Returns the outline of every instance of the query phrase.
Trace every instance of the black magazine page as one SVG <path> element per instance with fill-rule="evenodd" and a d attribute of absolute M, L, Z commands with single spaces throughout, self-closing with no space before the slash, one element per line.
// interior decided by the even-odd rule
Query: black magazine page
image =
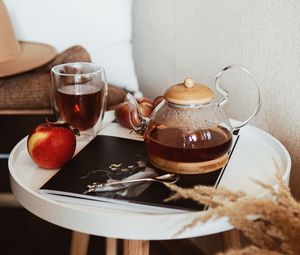
<path fill-rule="evenodd" d="M 101 202 L 127 205 L 144 205 L 177 210 L 205 210 L 204 205 L 199 204 L 191 200 L 182 199 L 168 202 L 165 201 L 172 193 L 165 185 L 157 182 L 145 182 L 123 185 L 109 186 L 94 192 L 95 191 L 88 192 L 92 184 L 99 183 L 113 182 L 117 180 L 131 179 L 160 176 L 166 173 L 155 168 L 148 162 L 146 149 L 143 141 L 134 140 L 126 138 L 103 135 L 97 136 L 72 159 L 66 164 L 46 183 L 40 189 L 40 193 L 51 196 L 52 198 L 60 201 L 93 206 L 98 206 L 97 203 Z M 209 173 L 192 175 L 179 175 L 179 179 L 176 184 L 182 187 L 192 187 L 195 185 L 217 186 L 226 167 Z M 233 152 L 238 136 L 235 136 L 231 152 Z"/>

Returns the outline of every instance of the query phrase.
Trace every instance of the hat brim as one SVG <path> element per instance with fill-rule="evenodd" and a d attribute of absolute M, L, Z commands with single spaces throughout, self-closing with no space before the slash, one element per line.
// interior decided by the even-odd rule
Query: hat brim
<path fill-rule="evenodd" d="M 46 64 L 52 60 L 56 56 L 56 52 L 55 48 L 49 45 L 40 43 L 20 41 L 21 51 L 15 58 L 5 62 L 0 63 L 0 78 L 17 74 L 25 72 L 36 68 Z"/>

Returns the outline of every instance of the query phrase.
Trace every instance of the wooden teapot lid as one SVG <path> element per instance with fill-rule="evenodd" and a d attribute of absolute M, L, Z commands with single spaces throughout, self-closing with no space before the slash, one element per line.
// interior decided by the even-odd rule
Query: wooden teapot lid
<path fill-rule="evenodd" d="M 186 78 L 183 83 L 177 84 L 174 85 L 167 89 L 164 95 L 165 99 L 170 102 L 175 104 L 186 105 L 201 104 L 205 104 L 211 102 L 213 99 L 213 92 L 210 88 L 205 85 L 197 83 L 195 83 L 193 79 L 189 78 Z"/>

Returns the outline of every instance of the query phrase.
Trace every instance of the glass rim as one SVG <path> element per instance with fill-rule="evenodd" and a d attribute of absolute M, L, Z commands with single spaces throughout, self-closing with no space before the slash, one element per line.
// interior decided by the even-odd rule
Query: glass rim
<path fill-rule="evenodd" d="M 54 73 L 55 75 L 64 76 L 71 76 L 88 75 L 94 75 L 98 73 L 103 71 L 104 69 L 104 68 L 98 65 L 91 62 L 71 62 L 69 63 L 65 63 L 57 65 L 51 68 L 51 73 Z M 55 70 L 60 68 L 66 66 L 68 66 L 73 67 L 77 65 L 86 66 L 91 66 L 95 67 L 96 71 L 94 71 L 83 73 L 77 73 L 73 74 L 67 73 L 63 73 L 58 70 Z"/>

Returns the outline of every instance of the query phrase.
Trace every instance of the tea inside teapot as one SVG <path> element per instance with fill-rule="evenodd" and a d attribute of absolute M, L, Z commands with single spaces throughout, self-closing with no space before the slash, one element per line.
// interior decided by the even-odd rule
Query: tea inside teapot
<path fill-rule="evenodd" d="M 215 159 L 225 154 L 230 149 L 232 142 L 232 135 L 227 129 L 221 126 L 216 126 L 209 128 L 190 131 L 172 127 L 167 127 L 163 125 L 152 123 L 152 127 L 148 131 L 145 137 L 145 141 L 147 149 L 150 154 L 163 159 L 181 162 L 203 162 Z"/>
<path fill-rule="evenodd" d="M 230 128 L 226 126 L 226 123 L 221 123 L 210 122 L 208 119 L 203 121 L 202 123 L 195 118 L 186 122 L 184 117 L 173 119 L 169 122 L 167 117 L 164 122 L 159 121 L 168 115 L 164 114 L 164 108 L 170 109 L 169 103 L 165 103 L 160 111 L 153 120 L 151 120 L 145 133 L 144 138 L 149 159 L 152 164 L 158 168 L 169 172 L 181 174 L 195 174 L 204 173 L 216 170 L 224 166 L 228 160 L 227 153 L 230 149 L 232 144 L 232 134 Z M 182 111 L 190 112 L 190 109 L 179 109 L 181 117 L 183 115 Z M 191 115 L 186 114 L 185 118 Z M 175 109 L 173 113 L 177 115 Z"/>

